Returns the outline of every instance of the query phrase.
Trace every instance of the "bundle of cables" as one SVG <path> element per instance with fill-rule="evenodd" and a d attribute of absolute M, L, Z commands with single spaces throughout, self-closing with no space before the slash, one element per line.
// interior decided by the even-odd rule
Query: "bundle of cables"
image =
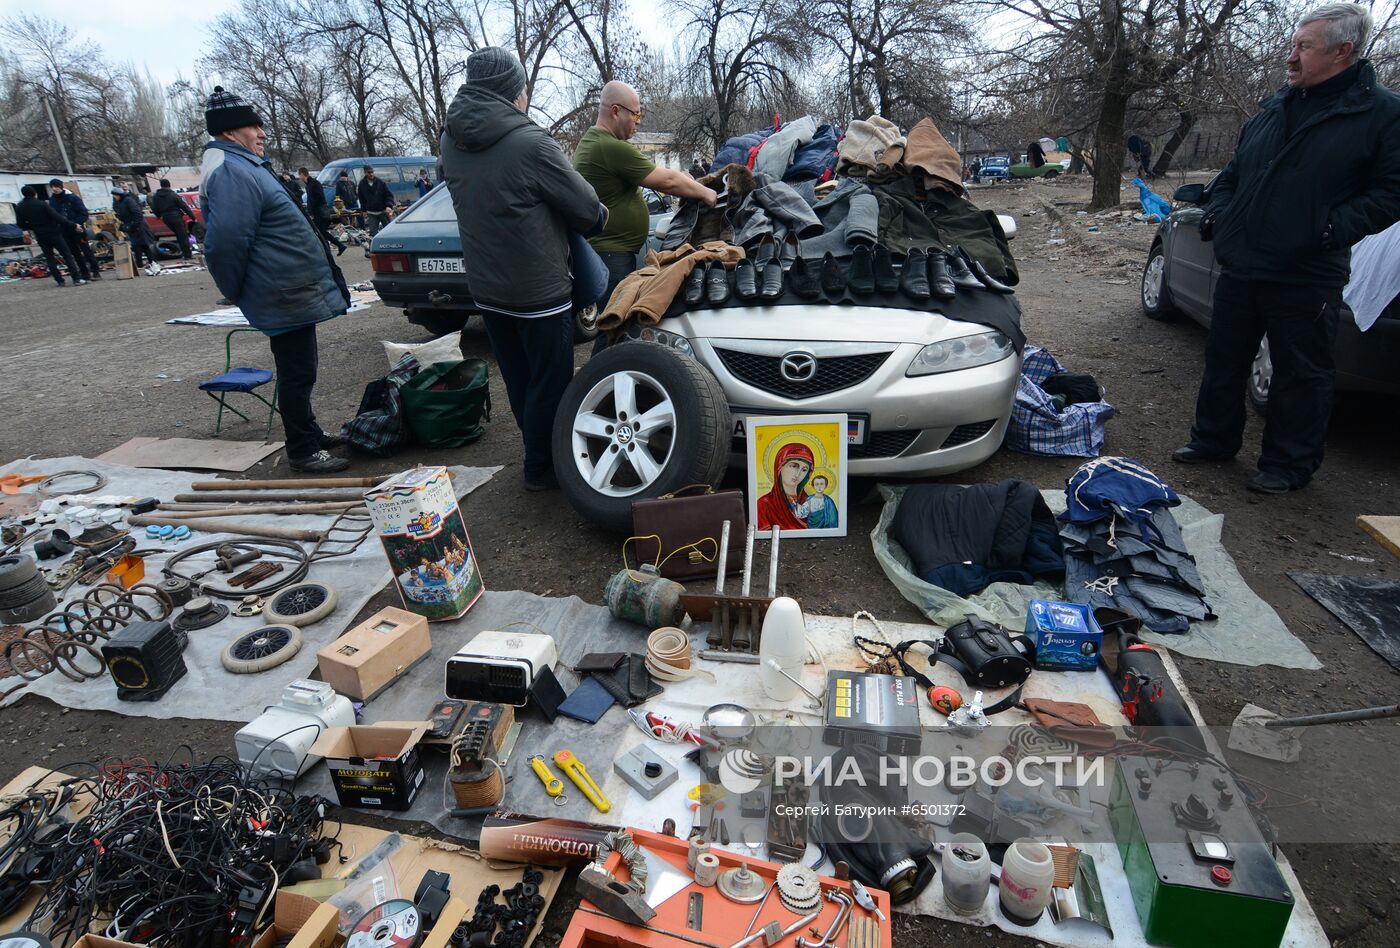
<path fill-rule="evenodd" d="M 43 891 L 24 927 L 47 934 L 54 943 L 68 943 L 106 921 L 105 935 L 162 948 L 238 944 L 270 921 L 271 902 L 279 885 L 321 876 L 317 866 L 329 860 L 338 840 L 325 832 L 325 801 L 318 797 L 298 796 L 246 773 L 231 758 L 219 757 L 200 764 L 190 751 L 188 759 L 158 763 L 137 759 L 104 761 L 95 777 L 70 780 L 54 792 L 29 794 L 0 811 L 0 828 L 18 830 L 0 843 L 5 885 L 0 885 L 0 898 L 22 899 L 30 884 Z M 68 819 L 68 802 L 90 804 L 81 819 Z"/>

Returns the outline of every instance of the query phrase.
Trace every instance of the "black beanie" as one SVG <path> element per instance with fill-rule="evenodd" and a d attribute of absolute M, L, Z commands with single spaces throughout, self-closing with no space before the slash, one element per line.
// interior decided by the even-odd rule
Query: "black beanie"
<path fill-rule="evenodd" d="M 207 129 L 210 135 L 250 126 L 261 126 L 265 123 L 255 110 L 237 95 L 225 91 L 222 86 L 216 86 L 207 103 L 205 111 Z"/>
<path fill-rule="evenodd" d="M 58 186 L 62 187 L 63 183 L 61 179 L 57 178 L 52 178 L 49 183 L 50 186 Z"/>
<path fill-rule="evenodd" d="M 502 47 L 485 47 L 470 54 L 466 63 L 466 83 L 485 89 L 512 102 L 524 90 L 526 83 L 526 73 L 518 58 L 512 53 Z"/>

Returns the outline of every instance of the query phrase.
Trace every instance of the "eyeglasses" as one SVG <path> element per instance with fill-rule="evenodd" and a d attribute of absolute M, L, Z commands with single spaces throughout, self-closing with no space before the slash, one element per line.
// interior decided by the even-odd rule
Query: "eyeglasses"
<path fill-rule="evenodd" d="M 625 111 L 632 115 L 635 121 L 640 124 L 643 119 L 643 112 L 639 110 L 633 110 L 626 106 L 619 104 L 615 104 L 616 107 Z"/>

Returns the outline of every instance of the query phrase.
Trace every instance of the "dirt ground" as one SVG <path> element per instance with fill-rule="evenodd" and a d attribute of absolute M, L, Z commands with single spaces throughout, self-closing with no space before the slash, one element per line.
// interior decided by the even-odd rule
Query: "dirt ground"
<path fill-rule="evenodd" d="M 1029 339 L 1052 350 L 1069 370 L 1094 374 L 1119 412 L 1108 424 L 1106 452 L 1137 458 L 1204 505 L 1225 515 L 1224 541 L 1246 579 L 1325 663 L 1316 673 L 1177 660 L 1209 723 L 1227 724 L 1246 701 L 1293 713 L 1394 702 L 1397 673 L 1287 579 L 1296 570 L 1395 577 L 1399 566 L 1354 526 L 1358 513 L 1394 513 L 1400 450 L 1394 435 L 1394 406 L 1363 398 L 1342 398 L 1333 419 L 1326 463 L 1311 487 L 1295 494 L 1261 500 L 1245 491 L 1260 433 L 1259 418 L 1251 419 L 1245 450 L 1234 464 L 1182 469 L 1167 457 L 1187 437 L 1206 333 L 1191 322 L 1158 323 L 1141 316 L 1137 282 L 1154 227 L 1085 215 L 1088 182 L 1065 179 L 976 189 L 978 203 L 1016 215 L 1021 231 L 1012 244 L 1022 267 L 1019 294 Z M 164 324 L 171 317 L 213 308 L 219 294 L 207 272 L 58 289 L 45 280 L 0 286 L 0 328 L 6 372 L 0 386 L 0 461 L 25 456 L 96 455 L 135 436 L 212 437 L 215 407 L 195 386 L 222 366 L 223 330 Z M 600 601 L 605 581 L 619 566 L 618 540 L 586 524 L 557 493 L 527 494 L 520 488 L 520 442 L 498 377 L 492 377 L 497 413 L 484 439 L 460 452 L 415 451 L 391 460 L 357 460 L 352 473 L 389 473 L 415 462 L 506 466 L 496 478 L 470 496 L 464 508 L 488 586 Z M 34 763 L 56 766 L 117 755 L 162 756 L 185 744 L 206 755 L 232 751 L 232 727 L 201 721 L 132 719 L 26 699 L 0 712 L 0 777 Z M 1400 853 L 1389 840 L 1370 845 L 1285 847 L 1332 941 L 1352 945 L 1395 945 Z M 882 575 L 867 540 L 880 512 L 876 497 L 854 507 L 847 539 L 785 542 L 782 586 L 811 612 L 840 615 L 864 608 L 883 618 L 917 621 L 920 617 Z M 387 369 L 380 340 L 416 342 L 426 337 L 396 310 L 377 305 L 322 326 L 316 408 L 328 429 L 354 413 L 364 384 Z M 1002 452 L 980 467 L 956 476 L 961 483 L 1020 477 L 1043 487 L 1059 487 L 1079 462 Z M 1020 938 L 933 921 L 899 919 L 895 944 L 926 944 L 936 937 L 1024 945 Z M 235 364 L 271 365 L 260 337 L 235 336 Z M 560 897 L 541 944 L 556 944 L 573 902 Z M 369 279 L 369 263 L 354 249 L 340 259 L 350 281 Z M 465 335 L 469 355 L 490 355 L 478 325 Z M 286 476 L 281 455 L 249 472 L 253 476 Z M 255 440 L 262 429 L 242 425 L 225 436 Z M 367 610 L 391 603 L 385 592 Z"/>

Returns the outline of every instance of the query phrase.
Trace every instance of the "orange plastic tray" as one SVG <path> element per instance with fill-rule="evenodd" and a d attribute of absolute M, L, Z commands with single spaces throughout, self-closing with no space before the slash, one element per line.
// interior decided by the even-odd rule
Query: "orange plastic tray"
<path fill-rule="evenodd" d="M 561 943 L 561 948 L 611 948 L 615 946 L 640 946 L 644 948 L 726 948 L 774 920 L 784 929 L 799 919 L 782 905 L 776 894 L 770 895 L 755 921 L 759 903 L 744 905 L 727 900 L 716 888 L 706 888 L 693 883 L 657 907 L 657 914 L 646 928 L 633 926 L 603 915 L 586 900 L 580 902 Z M 683 839 L 638 829 L 628 829 L 638 845 L 646 847 L 690 876 L 686 863 L 688 843 Z M 711 852 L 719 858 L 721 871 L 745 862 L 772 887 L 781 865 L 712 848 Z M 887 919 L 880 925 L 882 946 L 892 948 L 892 904 L 887 891 L 867 887 L 870 894 Z M 701 931 L 691 930 L 686 923 L 690 891 L 704 893 Z M 823 898 L 821 914 L 809 925 L 822 934 L 832 925 L 840 906 Z M 835 888 L 850 894 L 850 883 L 821 875 L 822 890 Z M 621 856 L 614 851 L 605 866 L 626 882 L 626 869 L 619 870 Z M 848 948 L 849 921 L 833 943 L 838 948 Z M 805 928 L 783 940 L 779 947 L 794 945 L 798 935 L 813 938 Z M 857 905 L 852 910 L 856 916 L 874 917 Z M 760 948 L 765 944 L 761 937 L 750 945 Z"/>

